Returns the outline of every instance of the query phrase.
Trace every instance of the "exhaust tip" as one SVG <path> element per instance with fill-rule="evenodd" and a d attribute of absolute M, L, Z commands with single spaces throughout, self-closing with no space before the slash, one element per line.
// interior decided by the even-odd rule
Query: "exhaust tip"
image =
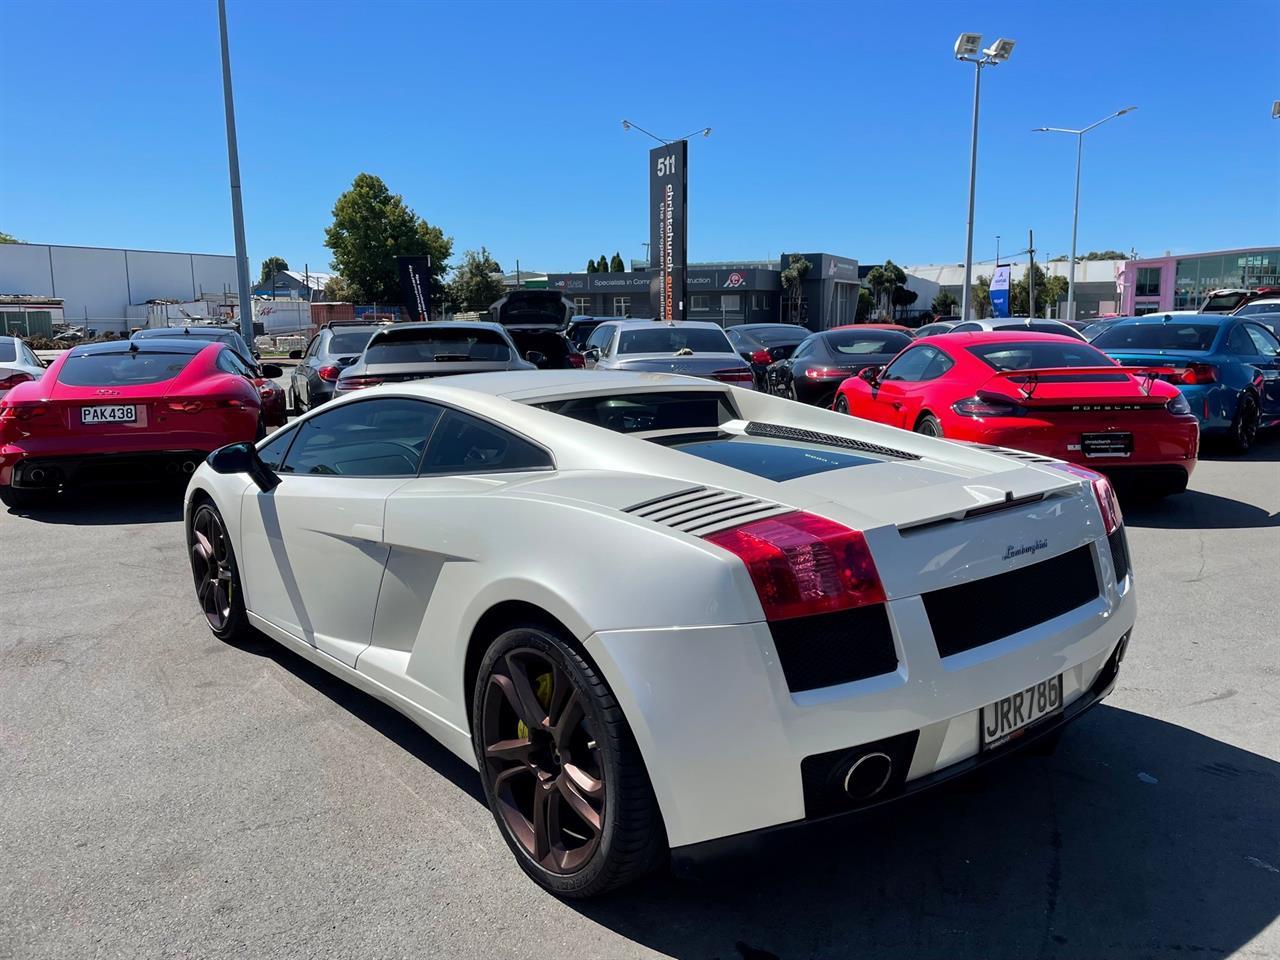
<path fill-rule="evenodd" d="M 186 460 L 188 461 L 183 461 L 181 469 L 184 474 L 192 474 L 196 468 L 196 465 L 194 461 Z"/>
<path fill-rule="evenodd" d="M 29 478 L 36 483 L 43 482 L 46 478 L 46 471 L 40 468 L 34 468 L 29 473 Z"/>
<path fill-rule="evenodd" d="M 893 772 L 893 760 L 885 753 L 877 751 L 862 755 L 850 766 L 844 779 L 844 789 L 847 795 L 857 801 L 870 800 L 883 791 L 888 784 Z"/>
<path fill-rule="evenodd" d="M 178 473 L 179 465 L 175 462 L 171 461 L 165 464 L 165 472 L 170 475 Z"/>

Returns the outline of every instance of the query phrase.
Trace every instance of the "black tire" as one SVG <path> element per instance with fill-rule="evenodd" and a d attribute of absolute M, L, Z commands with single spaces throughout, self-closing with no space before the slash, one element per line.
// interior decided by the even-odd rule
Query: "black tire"
<path fill-rule="evenodd" d="M 212 633 L 221 640 L 234 643 L 245 641 L 250 633 L 234 551 L 221 515 L 212 502 L 203 502 L 194 509 L 188 533 L 189 552 L 197 598 Z"/>
<path fill-rule="evenodd" d="M 254 438 L 255 442 L 260 441 L 266 437 L 267 433 L 267 428 L 262 415 L 260 414 L 258 420 Z"/>
<path fill-rule="evenodd" d="M 834 408 L 835 412 L 841 413 L 847 415 L 850 413 L 846 397 L 842 393 L 836 397 Z"/>
<path fill-rule="evenodd" d="M 40 506 L 48 503 L 52 495 L 52 491 L 41 489 L 18 489 L 10 486 L 0 487 L 0 502 L 10 509 L 17 510 L 27 509 Z"/>
<path fill-rule="evenodd" d="M 1227 451 L 1238 455 L 1247 453 L 1257 435 L 1259 414 L 1257 402 L 1251 393 L 1245 392 L 1238 397 L 1236 413 L 1228 432 L 1227 441 Z"/>
<path fill-rule="evenodd" d="M 785 388 L 787 398 L 796 402 L 801 402 L 795 387 L 794 381 L 790 381 Z"/>
<path fill-rule="evenodd" d="M 931 414 L 925 414 L 920 417 L 915 426 L 915 432 L 928 436 L 941 438 L 943 435 L 943 429 L 939 420 Z"/>
<path fill-rule="evenodd" d="M 499 829 L 520 866 L 538 884 L 559 897 L 589 898 L 634 881 L 655 869 L 668 853 L 665 831 L 644 763 L 621 709 L 597 671 L 557 633 L 535 623 L 510 628 L 492 642 L 479 667 L 473 696 L 472 737 L 485 795 Z"/>

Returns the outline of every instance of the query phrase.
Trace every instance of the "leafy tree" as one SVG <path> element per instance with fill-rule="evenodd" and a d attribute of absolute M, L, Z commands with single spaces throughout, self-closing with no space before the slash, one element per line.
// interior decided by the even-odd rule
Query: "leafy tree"
<path fill-rule="evenodd" d="M 262 261 L 260 276 L 258 283 L 259 286 L 263 286 L 270 282 L 274 275 L 289 269 L 289 265 L 282 257 L 276 256 L 271 256 Z"/>
<path fill-rule="evenodd" d="M 325 284 L 322 295 L 324 300 L 328 302 L 343 302 L 352 303 L 356 302 L 356 297 L 350 286 L 344 278 L 333 274 Z"/>
<path fill-rule="evenodd" d="M 609 262 L 603 254 L 601 254 L 596 264 L 596 272 L 601 273 L 605 273 L 609 272 Z"/>
<path fill-rule="evenodd" d="M 598 272 L 597 264 L 595 260 L 589 258 L 587 263 L 586 273 L 594 273 Z"/>
<path fill-rule="evenodd" d="M 958 305 L 957 298 L 944 289 L 936 295 L 931 304 L 931 308 L 938 316 L 948 316 L 952 315 Z"/>
<path fill-rule="evenodd" d="M 790 306 L 789 310 L 790 322 L 795 323 L 801 322 L 800 312 L 803 282 L 812 267 L 812 263 L 800 254 L 790 254 L 789 259 L 789 266 L 781 272 L 781 281 L 784 288 L 789 294 Z"/>
<path fill-rule="evenodd" d="M 884 265 L 875 267 L 869 272 L 866 279 L 872 290 L 876 308 L 880 315 L 892 314 L 894 291 L 906 283 L 906 272 L 890 260 L 886 260 Z"/>
<path fill-rule="evenodd" d="M 1026 274 L 1019 280 L 1011 283 L 1010 294 L 1010 310 L 1012 315 L 1039 316 L 1046 316 L 1048 305 L 1059 302 L 1065 298 L 1069 280 L 1063 276 L 1048 276 L 1037 264 L 1034 268 L 1035 288 L 1035 299 L 1034 310 L 1028 301 L 1028 286 Z"/>
<path fill-rule="evenodd" d="M 979 276 L 971 287 L 970 300 L 972 309 L 979 320 L 988 317 L 991 311 L 990 290 L 991 277 L 987 276 Z"/>
<path fill-rule="evenodd" d="M 19 243 L 20 241 L 10 234 L 0 231 L 0 243 Z"/>
<path fill-rule="evenodd" d="M 857 306 L 855 314 L 855 322 L 863 322 L 870 319 L 874 304 L 874 299 L 870 290 L 864 286 L 860 286 Z"/>
<path fill-rule="evenodd" d="M 502 268 L 483 246 L 479 251 L 469 250 L 464 252 L 462 262 L 457 268 L 448 285 L 448 301 L 457 311 L 483 311 L 503 296 L 505 290 L 501 278 Z"/>
<path fill-rule="evenodd" d="M 402 299 L 395 256 L 431 256 L 428 282 L 430 301 L 439 304 L 445 293 L 443 277 L 447 270 L 453 242 L 440 228 L 430 225 L 405 204 L 401 195 L 391 193 L 380 177 L 361 172 L 354 180 L 351 188 L 338 198 L 333 209 L 333 223 L 326 230 L 325 244 L 333 251 L 332 268 L 344 277 L 353 295 L 360 301 L 394 303 Z"/>
<path fill-rule="evenodd" d="M 626 268 L 625 264 L 618 251 L 615 253 L 610 260 L 609 265 L 610 272 L 625 272 Z"/>
<path fill-rule="evenodd" d="M 900 307 L 909 307 L 917 301 L 919 295 L 917 291 L 910 290 L 904 286 L 900 287 L 895 287 L 891 295 L 891 302 L 896 314 L 896 309 Z"/>
<path fill-rule="evenodd" d="M 1107 250 L 1103 251 L 1092 251 L 1084 255 L 1080 259 L 1088 261 L 1105 260 L 1127 260 L 1130 258 L 1125 253 L 1113 250 Z"/>

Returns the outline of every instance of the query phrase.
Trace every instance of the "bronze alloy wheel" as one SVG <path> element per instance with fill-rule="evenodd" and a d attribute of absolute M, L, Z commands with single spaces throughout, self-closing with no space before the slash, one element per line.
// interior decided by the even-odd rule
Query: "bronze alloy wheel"
<path fill-rule="evenodd" d="M 211 628 L 216 632 L 224 630 L 231 618 L 234 593 L 234 581 L 227 538 L 221 519 L 213 508 L 206 504 L 198 508 L 193 520 L 191 553 L 192 571 L 198 599 Z"/>
<path fill-rule="evenodd" d="M 598 746 L 587 717 L 583 692 L 576 688 L 565 670 L 542 651 L 520 646 L 509 651 L 493 664 L 485 686 L 481 717 L 484 770 L 501 815 L 511 834 L 534 862 L 554 874 L 570 874 L 582 869 L 599 847 L 607 811 L 607 786 Z"/>

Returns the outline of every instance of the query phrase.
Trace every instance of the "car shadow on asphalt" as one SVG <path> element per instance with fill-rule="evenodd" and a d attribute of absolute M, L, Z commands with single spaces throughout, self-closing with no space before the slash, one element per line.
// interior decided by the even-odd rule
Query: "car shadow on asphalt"
<path fill-rule="evenodd" d="M 1188 530 L 1236 529 L 1280 526 L 1280 514 L 1273 514 L 1260 507 L 1229 498 L 1190 489 L 1182 493 L 1157 501 L 1121 496 L 1121 504 L 1126 524 L 1135 527 Z"/>
<path fill-rule="evenodd" d="M 881 813 L 776 835 L 752 852 L 714 861 L 689 880 L 663 876 L 600 901 L 569 904 L 594 921 L 672 958 L 763 960 L 858 957 L 1126 958 L 1229 954 L 1250 942 L 1280 915 L 1280 764 L 1178 726 L 1102 705 L 1069 730 L 1056 757 L 1021 757 Z"/>
<path fill-rule="evenodd" d="M 1266 462 L 1280 462 L 1280 426 L 1259 432 L 1255 441 L 1246 454 L 1241 455 L 1228 452 L 1222 444 L 1209 441 L 1204 442 L 1201 446 L 1199 460 L 1206 461 Z"/>
<path fill-rule="evenodd" d="M 100 486 L 69 490 L 35 506 L 7 509 L 10 514 L 40 523 L 83 526 L 141 524 L 178 521 L 182 518 L 185 485 L 163 484 L 137 484 L 126 486 Z"/>

